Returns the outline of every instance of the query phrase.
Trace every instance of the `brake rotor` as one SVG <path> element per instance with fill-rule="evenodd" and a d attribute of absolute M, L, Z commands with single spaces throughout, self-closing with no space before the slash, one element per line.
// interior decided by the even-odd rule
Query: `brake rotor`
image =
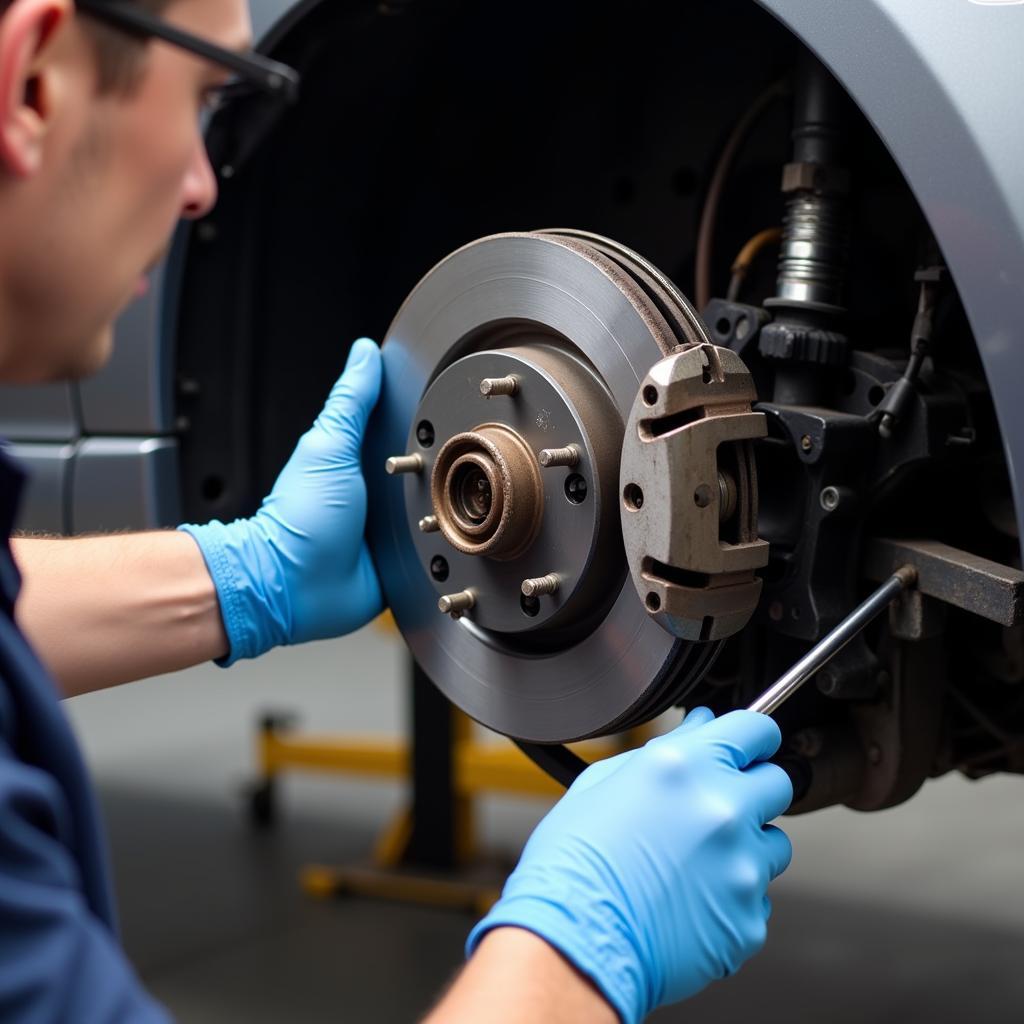
<path fill-rule="evenodd" d="M 630 579 L 620 526 L 619 465 L 625 424 L 650 368 L 679 347 L 709 344 L 703 324 L 671 282 L 631 251 L 598 236 L 562 231 L 497 235 L 474 242 L 442 261 L 416 286 L 397 315 L 382 345 L 386 383 L 367 436 L 366 473 L 371 499 L 370 542 L 388 603 L 417 662 L 454 704 L 493 730 L 529 742 L 560 743 L 620 730 L 649 719 L 681 700 L 709 668 L 721 644 L 684 640 L 659 627 Z"/>

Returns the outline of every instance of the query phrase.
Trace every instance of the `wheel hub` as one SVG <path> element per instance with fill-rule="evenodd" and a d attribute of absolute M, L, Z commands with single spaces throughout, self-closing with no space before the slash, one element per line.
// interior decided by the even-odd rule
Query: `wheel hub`
<path fill-rule="evenodd" d="M 406 474 L 404 496 L 410 533 L 423 565 L 441 557 L 449 567 L 444 580 L 432 577 L 437 600 L 454 591 L 473 593 L 473 622 L 507 637 L 569 622 L 592 612 L 622 574 L 621 542 L 617 535 L 616 493 L 622 423 L 613 401 L 592 372 L 557 346 L 555 337 L 540 345 L 533 331 L 528 339 L 504 338 L 502 348 L 466 355 L 444 370 L 429 387 L 414 416 L 416 426 L 407 439 L 408 449 L 424 456 L 424 472 Z M 557 578 L 542 594 L 523 594 L 523 583 L 546 576 Z M 484 394 L 491 381 L 514 381 L 513 394 Z M 572 458 L 548 458 L 557 446 L 572 452 Z"/>

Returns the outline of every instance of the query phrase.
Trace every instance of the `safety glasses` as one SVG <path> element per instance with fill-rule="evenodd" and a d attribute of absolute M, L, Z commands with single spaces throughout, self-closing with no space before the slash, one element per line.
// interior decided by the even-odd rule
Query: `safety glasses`
<path fill-rule="evenodd" d="M 123 0 L 76 0 L 76 10 L 117 30 L 141 39 L 158 39 L 211 62 L 231 72 L 234 77 L 218 91 L 216 109 L 206 136 L 211 162 L 220 177 L 227 179 L 234 176 L 275 126 L 286 108 L 299 98 L 300 75 L 293 68 L 254 52 L 243 53 L 229 50 L 183 30 Z"/>

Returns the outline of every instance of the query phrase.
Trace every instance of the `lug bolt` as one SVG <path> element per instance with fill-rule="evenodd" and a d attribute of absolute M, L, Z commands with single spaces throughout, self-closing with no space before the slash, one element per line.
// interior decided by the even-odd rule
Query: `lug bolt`
<path fill-rule="evenodd" d="M 475 607 L 475 594 L 470 590 L 465 590 L 461 592 L 441 597 L 438 602 L 438 608 L 440 612 L 458 617 Z"/>
<path fill-rule="evenodd" d="M 424 460 L 422 456 L 418 454 L 398 456 L 389 458 L 386 462 L 385 466 L 386 472 L 390 475 L 413 473 L 421 473 L 424 467 Z"/>
<path fill-rule="evenodd" d="M 538 461 L 543 468 L 567 467 L 576 467 L 580 460 L 580 448 L 573 443 L 565 447 L 541 450 L 538 455 Z"/>
<path fill-rule="evenodd" d="M 542 577 L 523 580 L 521 587 L 522 594 L 527 597 L 534 597 L 553 594 L 558 590 L 561 581 L 558 575 L 552 573 Z"/>
<path fill-rule="evenodd" d="M 420 531 L 424 533 L 430 533 L 437 532 L 440 528 L 438 521 L 436 516 L 430 515 L 421 519 L 418 524 Z"/>
<path fill-rule="evenodd" d="M 487 398 L 501 396 L 515 397 L 519 390 L 519 383 L 516 377 L 510 375 L 502 378 L 487 378 L 482 380 L 480 384 L 480 394 Z"/>

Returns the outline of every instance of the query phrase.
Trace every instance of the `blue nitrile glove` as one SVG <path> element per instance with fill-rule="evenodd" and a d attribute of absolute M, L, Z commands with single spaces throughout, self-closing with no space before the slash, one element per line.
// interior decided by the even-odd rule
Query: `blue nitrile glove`
<path fill-rule="evenodd" d="M 763 946 L 770 909 L 766 886 L 790 864 L 791 845 L 783 831 L 765 824 L 788 808 L 793 796 L 790 780 L 779 766 L 761 762 L 777 750 L 781 737 L 775 721 L 758 713 L 737 710 L 716 720 L 708 709 L 696 709 L 677 730 L 632 751 L 589 767 L 534 831 L 498 903 L 470 935 L 466 952 L 471 955 L 487 931 L 500 926 L 523 927 L 544 939 L 594 982 L 626 1024 L 633 1024 L 661 1005 L 692 996 L 710 982 L 732 973 Z"/>
<path fill-rule="evenodd" d="M 345 370 L 312 428 L 302 438 L 258 512 L 251 519 L 182 526 L 198 543 L 217 590 L 231 652 L 222 664 L 258 656 L 273 647 L 342 635 L 364 625 L 382 611 L 382 591 L 364 538 L 367 498 L 361 467 L 361 448 L 367 420 L 379 396 L 382 375 L 380 350 L 371 340 L 361 339 L 353 344 Z"/>

